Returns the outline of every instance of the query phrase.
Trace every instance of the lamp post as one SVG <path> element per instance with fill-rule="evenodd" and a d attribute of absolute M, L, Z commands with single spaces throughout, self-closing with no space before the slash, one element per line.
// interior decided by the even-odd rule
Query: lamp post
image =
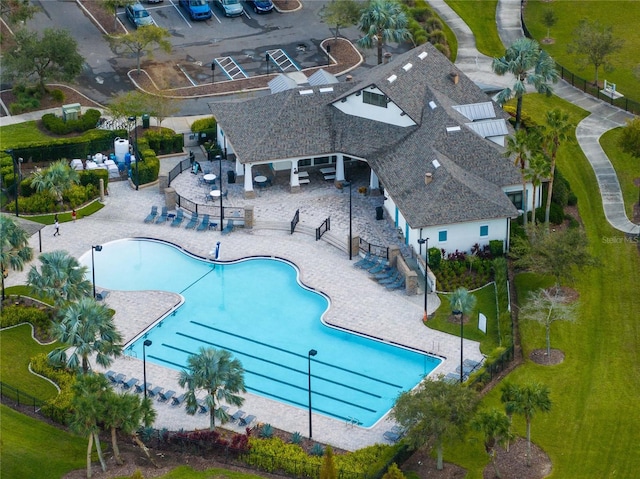
<path fill-rule="evenodd" d="M 215 81 L 214 75 L 215 73 L 215 60 L 211 62 L 212 79 L 212 85 Z"/>
<path fill-rule="evenodd" d="M 91 257 L 92 263 L 92 273 L 93 295 L 94 300 L 96 297 L 96 291 L 95 270 L 94 251 L 98 251 L 98 252 L 102 251 L 102 245 L 92 245 Z"/>
<path fill-rule="evenodd" d="M 330 56 L 331 46 L 329 45 L 328 44 L 326 48 L 327 58 L 327 66 L 330 66 Z"/>
<path fill-rule="evenodd" d="M 308 400 L 309 410 L 309 438 L 312 439 L 312 401 L 311 378 L 311 357 L 317 355 L 317 351 L 315 349 L 311 349 L 308 353 L 308 394 L 309 402 Z"/>
<path fill-rule="evenodd" d="M 19 187 L 21 180 L 21 171 L 18 158 L 17 160 L 13 149 L 9 149 L 4 151 L 11 156 L 13 164 L 14 176 L 15 198 L 15 214 L 18 218 L 19 215 L 18 202 L 19 191 Z"/>
<path fill-rule="evenodd" d="M 424 303 L 424 316 L 423 320 L 426 322 L 428 319 L 428 290 L 429 286 L 428 275 L 428 267 L 429 263 L 428 261 L 429 257 L 428 246 L 428 242 L 429 238 L 428 237 L 424 239 L 421 238 L 417 240 L 421 248 L 426 242 L 425 255 L 425 280 Z"/>
<path fill-rule="evenodd" d="M 143 343 L 143 381 L 144 397 L 146 400 L 147 396 L 147 391 L 146 370 L 146 347 L 147 347 L 152 345 L 152 341 L 148 339 L 146 339 Z"/>
<path fill-rule="evenodd" d="M 220 191 L 220 231 L 222 231 L 223 227 L 224 214 L 223 205 L 222 185 L 223 181 L 222 174 L 222 157 L 218 155 L 219 167 Z"/>
<path fill-rule="evenodd" d="M 349 251 L 349 259 L 351 262 L 353 256 L 352 245 L 353 240 L 352 231 L 352 181 L 343 183 L 343 187 L 348 185 L 349 189 L 349 243 L 348 247 Z"/>
<path fill-rule="evenodd" d="M 451 312 L 455 315 L 460 315 L 460 381 L 461 385 L 464 381 L 463 360 L 463 311 L 455 310 Z"/>
<path fill-rule="evenodd" d="M 267 75 L 269 75 L 269 62 L 270 56 L 269 52 L 266 52 L 265 57 L 266 64 L 267 68 Z"/>
<path fill-rule="evenodd" d="M 140 159 L 138 154 L 137 147 L 138 140 L 137 125 L 137 116 L 131 116 L 128 118 L 129 122 L 134 122 L 134 133 L 135 137 L 134 144 L 134 154 L 136 162 L 136 175 L 135 188 L 137 192 L 139 188 L 139 168 L 138 164 Z"/>

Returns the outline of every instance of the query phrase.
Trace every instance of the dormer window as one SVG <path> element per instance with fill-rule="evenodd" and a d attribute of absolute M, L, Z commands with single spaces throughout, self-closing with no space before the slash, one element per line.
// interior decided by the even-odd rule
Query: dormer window
<path fill-rule="evenodd" d="M 369 104 L 380 107 L 387 108 L 387 97 L 384 95 L 367 91 L 363 91 L 363 101 L 365 104 Z"/>

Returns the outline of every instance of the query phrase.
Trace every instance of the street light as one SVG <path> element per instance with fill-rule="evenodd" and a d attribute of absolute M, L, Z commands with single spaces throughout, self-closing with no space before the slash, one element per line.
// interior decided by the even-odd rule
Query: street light
<path fill-rule="evenodd" d="M 308 391 L 309 399 L 308 403 L 309 407 L 309 439 L 313 438 L 312 437 L 312 401 L 311 378 L 311 357 L 317 355 L 317 351 L 315 349 L 311 349 L 308 353 Z"/>
<path fill-rule="evenodd" d="M 143 379 L 144 397 L 146 400 L 147 396 L 147 391 L 146 370 L 146 347 L 150 346 L 152 345 L 152 341 L 148 339 L 146 339 L 143 343 Z"/>
<path fill-rule="evenodd" d="M 269 69 L 270 65 L 269 64 L 270 56 L 269 52 L 266 52 L 265 56 L 265 60 L 267 68 L 267 75 L 269 75 Z"/>
<path fill-rule="evenodd" d="M 424 304 L 424 316 L 423 320 L 426 322 L 428 319 L 428 287 L 429 289 L 428 280 L 428 267 L 429 251 L 428 242 L 429 238 L 423 239 L 421 238 L 417 240 L 421 246 L 426 243 L 425 256 L 425 281 Z"/>
<path fill-rule="evenodd" d="M 352 181 L 348 181 L 350 182 L 343 183 L 343 187 L 348 184 L 349 188 L 349 243 L 348 247 L 349 251 L 349 260 L 352 261 L 352 245 L 353 241 L 352 230 Z"/>
<path fill-rule="evenodd" d="M 137 116 L 131 116 L 128 118 L 129 122 L 134 122 L 134 136 L 135 134 L 134 149 L 133 147 L 136 164 L 136 175 L 135 188 L 137 192 L 139 188 L 139 168 L 138 164 L 140 159 L 138 153 L 137 146 L 138 142 L 137 123 Z"/>
<path fill-rule="evenodd" d="M 4 151 L 11 156 L 13 164 L 14 176 L 15 201 L 15 214 L 18 218 L 19 214 L 18 205 L 19 187 L 21 180 L 21 171 L 19 162 L 23 159 L 16 159 L 14 149 L 9 149 Z"/>
<path fill-rule="evenodd" d="M 463 362 L 463 311 L 457 310 L 453 310 L 452 313 L 460 316 L 460 381 L 461 385 L 464 381 Z"/>
<path fill-rule="evenodd" d="M 326 48 L 327 58 L 327 66 L 330 66 L 331 62 L 330 63 L 330 58 L 331 46 L 329 45 L 328 44 Z"/>
<path fill-rule="evenodd" d="M 92 245 L 91 257 L 92 263 L 92 273 L 93 293 L 93 297 L 95 300 L 96 296 L 96 287 L 95 272 L 94 251 L 98 251 L 98 252 L 102 251 L 102 245 Z"/>
<path fill-rule="evenodd" d="M 219 168 L 220 190 L 220 231 L 222 231 L 224 224 L 223 222 L 224 218 L 223 201 L 222 186 L 223 182 L 222 173 L 222 157 L 218 154 Z"/>

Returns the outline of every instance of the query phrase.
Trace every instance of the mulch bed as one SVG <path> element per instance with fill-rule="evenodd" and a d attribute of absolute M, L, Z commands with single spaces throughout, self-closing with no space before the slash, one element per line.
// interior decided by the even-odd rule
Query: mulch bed
<path fill-rule="evenodd" d="M 536 349 L 532 351 L 529 356 L 530 359 L 537 364 L 549 366 L 552 365 L 556 365 L 561 363 L 564 361 L 565 355 L 563 351 L 556 349 L 551 349 L 548 355 L 546 348 L 544 349 Z"/>

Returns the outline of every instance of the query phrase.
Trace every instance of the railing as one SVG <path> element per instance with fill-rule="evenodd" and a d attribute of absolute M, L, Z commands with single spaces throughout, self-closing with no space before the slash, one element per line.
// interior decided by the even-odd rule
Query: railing
<path fill-rule="evenodd" d="M 316 241 L 320 240 L 323 234 L 328 231 L 330 230 L 330 217 L 328 217 L 316 230 Z"/>
<path fill-rule="evenodd" d="M 382 258 L 389 259 L 389 248 L 385 246 L 372 244 L 361 238 L 359 240 L 359 250 L 367 254 L 371 254 Z"/>
<path fill-rule="evenodd" d="M 34 412 L 37 412 L 45 403 L 45 402 L 21 390 L 0 381 L 0 396 L 4 397 L 16 402 L 18 406 L 29 406 L 33 408 Z"/>
<path fill-rule="evenodd" d="M 296 225 L 300 222 L 299 208 L 295 213 L 293 218 L 291 222 L 291 229 L 290 227 L 291 234 L 293 234 L 295 230 Z"/>
<path fill-rule="evenodd" d="M 191 169 L 191 162 L 189 159 L 185 159 L 178 164 L 169 172 L 168 177 L 168 186 L 170 186 L 171 182 L 180 174 L 183 172 Z"/>
<path fill-rule="evenodd" d="M 243 221 L 245 216 L 244 208 L 240 207 L 224 207 L 221 209 L 219 204 L 205 204 L 197 203 L 184 197 L 183 197 L 176 193 L 176 204 L 181 208 L 192 213 L 203 214 L 208 214 L 211 218 L 216 219 L 214 218 L 220 219 L 220 214 L 222 213 L 225 219 L 229 219 Z"/>

